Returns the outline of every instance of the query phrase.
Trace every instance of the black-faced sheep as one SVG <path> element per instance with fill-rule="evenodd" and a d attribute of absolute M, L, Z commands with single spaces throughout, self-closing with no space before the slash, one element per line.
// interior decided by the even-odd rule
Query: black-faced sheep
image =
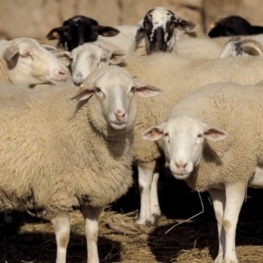
<path fill-rule="evenodd" d="M 212 28 L 208 33 L 208 36 L 212 38 L 223 36 L 236 36 L 251 35 L 262 34 L 263 32 L 263 26 L 259 26 L 251 25 L 247 20 L 240 16 L 230 16 L 220 19 L 216 22 L 214 24 Z"/>
<path fill-rule="evenodd" d="M 46 36 L 48 40 L 58 39 L 57 47 L 62 47 L 66 50 L 70 51 L 78 46 L 83 44 L 87 42 L 91 42 L 96 41 L 99 35 L 106 36 L 104 37 L 109 37 L 117 35 L 120 31 L 115 28 L 107 26 L 102 26 L 95 20 L 91 18 L 80 15 L 72 17 L 63 22 L 63 25 L 60 27 L 53 28 Z"/>
<path fill-rule="evenodd" d="M 154 52 L 171 52 L 173 49 L 176 42 L 184 32 L 189 33 L 194 32 L 196 25 L 193 23 L 176 16 L 172 11 L 166 8 L 162 7 L 155 7 L 147 12 L 144 18 L 140 21 L 138 25 L 138 29 L 135 38 L 135 50 L 143 39 L 145 41 L 146 51 L 147 54 L 150 54 Z"/>

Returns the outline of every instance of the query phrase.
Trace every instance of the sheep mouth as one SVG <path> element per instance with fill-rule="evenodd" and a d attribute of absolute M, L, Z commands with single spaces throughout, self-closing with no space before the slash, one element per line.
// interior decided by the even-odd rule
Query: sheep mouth
<path fill-rule="evenodd" d="M 124 129 L 126 127 L 127 123 L 128 122 L 110 122 L 110 125 L 115 129 Z"/>
<path fill-rule="evenodd" d="M 171 170 L 171 171 L 173 175 L 176 179 L 183 180 L 187 179 L 190 174 L 190 172 L 188 172 L 182 173 L 184 172 L 179 172 Z"/>
<path fill-rule="evenodd" d="M 67 81 L 67 79 L 56 79 L 52 78 L 51 77 L 50 82 L 54 84 L 59 83 L 63 83 Z"/>

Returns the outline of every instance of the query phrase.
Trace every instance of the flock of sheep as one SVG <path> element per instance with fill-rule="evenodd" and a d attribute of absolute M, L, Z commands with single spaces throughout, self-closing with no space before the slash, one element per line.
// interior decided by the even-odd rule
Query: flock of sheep
<path fill-rule="evenodd" d="M 158 200 L 157 187 L 159 175 L 158 166 L 163 153 L 174 177 L 184 181 L 195 191 L 208 191 L 212 199 L 218 227 L 219 248 L 215 263 L 238 263 L 235 248 L 235 234 L 240 210 L 245 197 L 247 187 L 263 187 L 263 138 L 261 134 L 263 129 L 261 96 L 263 96 L 263 85 L 262 34 L 246 37 L 226 37 L 214 39 L 207 37 L 192 37 L 197 25 L 179 17 L 166 8 L 156 7 L 148 11 L 136 27 L 126 25 L 115 27 L 100 26 L 96 20 L 82 16 L 73 17 L 64 22 L 62 26 L 53 29 L 47 34 L 47 39 L 57 39 L 57 48 L 41 44 L 36 39 L 22 38 L 0 41 L 0 123 L 0 211 L 23 210 L 33 210 L 35 214 L 52 222 L 55 232 L 57 247 L 56 263 L 65 263 L 70 232 L 69 215 L 73 208 L 79 208 L 83 214 L 87 241 L 88 263 L 99 263 L 99 257 L 97 245 L 99 216 L 104 207 L 124 195 L 132 184 L 132 164 L 137 164 L 141 199 L 138 224 L 154 224 L 161 212 Z M 241 35 L 256 34 L 254 29 Z M 228 35 L 236 35 L 233 29 Z"/>

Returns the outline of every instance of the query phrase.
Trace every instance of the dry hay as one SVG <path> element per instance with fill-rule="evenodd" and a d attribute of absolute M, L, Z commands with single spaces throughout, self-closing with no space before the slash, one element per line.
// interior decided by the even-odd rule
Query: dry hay
<path fill-rule="evenodd" d="M 162 184 L 160 196 L 163 212 L 166 216 L 161 217 L 156 227 L 139 227 L 134 223 L 139 212 L 131 210 L 127 212 L 127 206 L 131 201 L 131 207 L 138 206 L 138 192 L 133 190 L 125 197 L 106 209 L 100 217 L 99 239 L 98 243 L 101 262 L 110 263 L 122 262 L 127 263 L 177 263 L 209 263 L 216 257 L 218 242 L 217 244 L 216 224 L 213 212 L 205 193 L 201 196 L 206 210 L 200 215 L 173 228 L 170 232 L 166 233 L 175 224 L 182 221 L 199 212 L 201 208 L 197 195 L 180 183 L 178 188 L 169 181 L 168 187 Z M 0 236 L 0 263 L 45 263 L 54 262 L 56 251 L 55 239 L 51 224 L 40 219 L 32 218 L 23 213 L 23 224 L 20 228 L 18 235 L 9 237 Z M 244 204 L 237 229 L 237 251 L 240 263 L 261 263 L 263 256 L 263 229 L 262 225 L 263 215 L 254 199 L 261 200 L 262 191 L 252 192 L 252 197 Z M 86 263 L 86 244 L 83 227 L 84 222 L 81 213 L 76 210 L 71 215 L 71 237 L 68 250 L 67 263 Z"/>

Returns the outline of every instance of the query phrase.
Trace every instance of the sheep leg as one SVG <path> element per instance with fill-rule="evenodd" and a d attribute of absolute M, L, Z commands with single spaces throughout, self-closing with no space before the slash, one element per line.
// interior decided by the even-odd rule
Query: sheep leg
<path fill-rule="evenodd" d="M 159 205 L 158 192 L 158 188 L 159 172 L 154 172 L 152 181 L 151 186 L 151 199 L 150 197 L 151 205 L 151 213 L 156 220 L 161 214 L 160 206 Z"/>
<path fill-rule="evenodd" d="M 152 213 L 151 208 L 152 208 L 151 201 L 151 197 L 154 196 L 155 200 L 155 210 L 157 205 L 158 208 L 159 206 L 158 201 L 157 186 L 154 186 L 155 182 L 157 185 L 158 176 L 160 175 L 155 175 L 155 181 L 153 182 L 154 175 L 156 164 L 155 160 L 151 162 L 144 162 L 146 163 L 140 162 L 138 164 L 138 178 L 140 190 L 141 199 L 140 206 L 140 212 L 139 217 L 137 221 L 138 224 L 149 225 L 151 225 L 155 223 L 155 218 Z M 152 189 L 154 193 L 150 193 Z"/>
<path fill-rule="evenodd" d="M 98 221 L 100 213 L 103 210 L 100 208 L 96 208 L 89 206 L 82 206 L 82 212 L 85 222 L 85 233 L 87 242 L 87 246 L 88 256 L 87 263 L 99 263 L 98 248 L 97 244 L 98 238 Z"/>
<path fill-rule="evenodd" d="M 246 182 L 238 182 L 238 183 L 227 185 L 225 186 L 226 196 L 226 204 L 224 212 L 223 223 L 223 227 L 225 232 L 226 240 L 226 245 L 224 259 L 224 263 L 237 263 L 238 261 L 236 255 L 235 236 L 236 238 L 236 228 L 240 211 L 245 197 L 247 186 Z"/>
<path fill-rule="evenodd" d="M 225 190 L 211 189 L 208 191 L 211 197 L 215 214 L 215 215 L 217 222 L 218 235 L 219 243 L 218 254 L 215 260 L 215 263 L 222 263 L 223 261 L 224 254 L 225 248 L 225 235 L 224 231 L 222 227 L 223 223 L 223 213 L 225 206 Z"/>
<path fill-rule="evenodd" d="M 66 263 L 66 259 L 67 247 L 69 241 L 70 235 L 70 228 L 69 217 L 65 215 L 63 216 L 59 215 L 53 218 L 52 218 L 51 222 L 54 228 L 55 232 L 57 248 L 57 252 L 56 263 Z"/>

